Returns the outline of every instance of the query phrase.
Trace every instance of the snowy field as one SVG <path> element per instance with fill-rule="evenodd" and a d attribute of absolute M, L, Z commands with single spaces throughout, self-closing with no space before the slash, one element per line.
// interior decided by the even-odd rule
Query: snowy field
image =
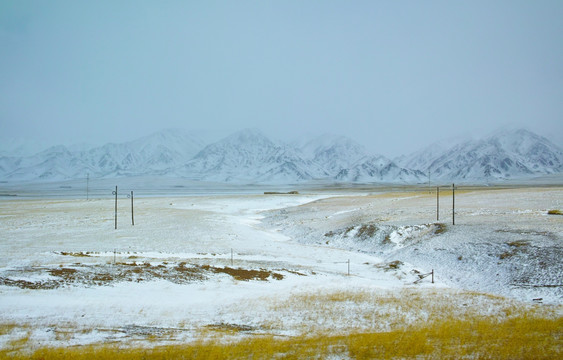
<path fill-rule="evenodd" d="M 452 225 L 452 189 L 444 189 L 440 195 L 440 220 L 436 220 L 436 189 L 409 189 L 301 190 L 298 195 L 266 194 L 247 191 L 236 194 L 234 188 L 208 196 L 203 192 L 161 196 L 156 192 L 135 191 L 134 227 L 131 223 L 131 203 L 122 192 L 118 199 L 118 230 L 114 229 L 114 200 L 109 186 L 103 197 L 94 189 L 89 200 L 78 194 L 45 198 L 35 191 L 23 196 L 2 196 L 0 203 L 0 348 L 8 348 L 23 337 L 27 347 L 107 343 L 149 345 L 192 341 L 218 332 L 241 336 L 264 334 L 288 336 L 315 331 L 386 330 L 395 323 L 423 320 L 445 306 L 461 313 L 469 306 L 486 315 L 500 312 L 509 305 L 555 308 L 561 316 L 563 304 L 563 216 L 546 214 L 550 209 L 563 209 L 563 187 L 500 189 L 457 189 L 455 225 Z M 416 295 L 421 304 L 403 310 L 384 305 L 383 299 Z M 318 299 L 339 294 L 358 294 L 355 299 L 324 304 Z"/>

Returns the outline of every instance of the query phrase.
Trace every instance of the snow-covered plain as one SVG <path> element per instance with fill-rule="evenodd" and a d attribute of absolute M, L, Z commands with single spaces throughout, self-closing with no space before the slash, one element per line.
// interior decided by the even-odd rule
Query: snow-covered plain
<path fill-rule="evenodd" d="M 6 330 L 0 331 L 0 348 L 9 348 L 14 340 L 26 336 L 28 346 L 59 346 L 114 342 L 127 345 L 183 342 L 201 338 L 207 332 L 232 329 L 243 336 L 265 333 L 280 335 L 301 334 L 312 329 L 333 331 L 354 329 L 385 330 L 389 321 L 383 313 L 408 322 L 425 316 L 425 312 L 397 315 L 398 309 L 374 309 L 369 302 L 346 302 L 332 309 L 318 303 L 316 312 L 297 303 L 307 296 L 339 292 L 366 293 L 376 296 L 401 296 L 403 291 L 420 292 L 422 297 L 445 298 L 461 310 L 470 300 L 486 313 L 498 311 L 508 303 L 562 306 L 563 302 L 563 244 L 563 216 L 547 216 L 548 209 L 563 209 L 563 187 L 503 189 L 459 189 L 456 198 L 456 225 L 451 225 L 451 190 L 442 190 L 440 220 L 436 222 L 436 189 L 374 189 L 301 191 L 299 195 L 267 195 L 248 191 L 238 194 L 159 196 L 153 192 L 147 198 L 138 193 L 135 199 L 135 226 L 131 224 L 130 200 L 119 196 L 118 229 L 114 230 L 114 199 L 109 197 L 89 199 L 4 197 L 0 202 L 0 323 Z M 468 299 L 464 290 L 503 296 L 499 298 L 476 295 Z M 421 276 L 435 270 L 435 283 Z"/>

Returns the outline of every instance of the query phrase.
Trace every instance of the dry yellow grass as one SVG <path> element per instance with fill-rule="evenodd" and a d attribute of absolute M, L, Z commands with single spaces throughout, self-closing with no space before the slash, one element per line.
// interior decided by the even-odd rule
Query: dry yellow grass
<path fill-rule="evenodd" d="M 90 359 L 271 359 L 320 359 L 330 357 L 360 359 L 409 359 L 413 358 L 450 359 L 466 358 L 493 359 L 561 359 L 563 347 L 563 320 L 560 306 L 526 305 L 500 297 L 477 293 L 448 291 L 444 289 L 421 289 L 409 288 L 397 292 L 339 291 L 316 294 L 294 294 L 290 298 L 268 305 L 272 314 L 280 318 L 288 314 L 295 316 L 308 314 L 308 321 L 316 322 L 320 319 L 338 321 L 347 316 L 377 325 L 370 327 L 344 327 L 336 330 L 301 328 L 296 336 L 277 336 L 246 333 L 243 327 L 227 324 L 215 324 L 202 329 L 200 340 L 187 344 L 159 346 L 149 341 L 143 346 L 131 344 L 95 345 L 72 347 L 30 349 L 26 344 L 30 333 L 23 334 L 0 353 L 0 359 L 67 359 L 71 360 Z M 14 329 L 14 325 L 7 325 L 2 333 L 9 333 Z"/>
<path fill-rule="evenodd" d="M 553 317 L 555 311 L 552 307 L 525 306 L 520 303 L 489 294 L 454 290 L 410 287 L 397 291 L 378 290 L 372 291 L 359 290 L 333 291 L 329 292 L 292 294 L 286 299 L 281 299 L 271 302 L 268 308 L 269 322 L 262 324 L 263 328 L 275 330 L 290 327 L 286 320 L 295 317 L 301 318 L 301 331 L 326 331 L 327 327 L 318 324 L 334 324 L 344 331 L 378 332 L 400 330 L 419 323 L 425 324 L 444 319 L 473 319 L 484 311 L 489 316 L 499 320 L 512 316 L 532 315 L 539 317 Z M 260 308 L 258 302 L 253 308 Z"/>
<path fill-rule="evenodd" d="M 200 341 L 187 345 L 164 346 L 152 348 L 121 348 L 114 346 L 91 346 L 67 348 L 43 348 L 30 353 L 10 353 L 5 351 L 0 354 L 1 359 L 67 359 L 71 360 L 92 359 L 227 359 L 270 359 L 274 358 L 287 359 L 318 359 L 330 357 L 359 359 L 424 358 L 457 359 L 461 358 L 506 359 L 550 359 L 561 358 L 563 347 L 563 318 L 549 319 L 521 316 L 500 322 L 486 317 L 471 319 L 446 319 L 442 321 L 388 332 L 372 333 L 359 333 L 355 332 L 343 335 L 328 335 L 320 334 L 282 338 L 270 336 L 257 336 L 233 342 L 226 342 L 219 339 L 208 341 Z"/>

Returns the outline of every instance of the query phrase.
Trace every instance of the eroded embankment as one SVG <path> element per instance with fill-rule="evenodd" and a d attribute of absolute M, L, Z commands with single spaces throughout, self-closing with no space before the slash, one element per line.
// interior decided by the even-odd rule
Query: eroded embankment
<path fill-rule="evenodd" d="M 416 196 L 408 194 L 396 198 L 384 197 L 346 197 L 325 199 L 297 207 L 269 212 L 263 221 L 265 226 L 274 227 L 286 235 L 301 243 L 338 248 L 377 255 L 385 262 L 399 261 L 426 270 L 434 269 L 439 280 L 456 287 L 514 297 L 521 300 L 560 303 L 563 296 L 563 266 L 559 259 L 563 258 L 563 224 L 535 207 L 543 201 L 548 202 L 555 194 L 542 194 L 541 198 L 534 192 L 534 204 L 526 193 L 518 197 L 507 191 L 507 199 L 502 199 L 502 191 L 497 191 L 491 205 L 488 201 L 491 196 L 487 191 L 463 194 L 457 224 L 443 222 L 435 223 L 423 223 L 425 219 L 435 217 L 435 209 L 428 205 L 430 198 L 427 194 Z"/>

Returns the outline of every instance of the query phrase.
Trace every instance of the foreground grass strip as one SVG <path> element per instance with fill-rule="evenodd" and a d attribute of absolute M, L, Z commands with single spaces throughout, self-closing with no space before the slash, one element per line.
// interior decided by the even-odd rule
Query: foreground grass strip
<path fill-rule="evenodd" d="M 549 359 L 560 358 L 563 347 L 563 319 L 554 320 L 531 318 L 517 318 L 498 323 L 489 319 L 470 321 L 451 320 L 428 327 L 415 330 L 398 331 L 387 333 L 365 334 L 357 334 L 346 337 L 346 341 L 349 354 L 352 358 L 362 359 L 395 358 L 413 358 L 419 356 L 435 358 L 480 358 L 503 359 Z"/>
<path fill-rule="evenodd" d="M 202 341 L 187 345 L 162 346 L 149 349 L 143 348 L 121 348 L 113 346 L 89 346 L 70 348 L 43 348 L 30 353 L 21 353 L 5 351 L 0 354 L 0 358 L 61 359 L 77 360 L 86 359 L 234 359 L 299 359 L 324 358 L 332 356 L 357 359 L 427 358 L 456 359 L 460 358 L 509 359 L 550 359 L 561 358 L 563 350 L 563 318 L 551 319 L 522 316 L 501 321 L 485 317 L 479 319 L 465 320 L 452 319 L 423 326 L 414 326 L 407 329 L 375 333 L 353 333 L 336 336 L 329 336 L 321 334 L 288 338 L 278 338 L 270 336 L 256 336 L 233 342 L 226 342 L 221 339 Z"/>

